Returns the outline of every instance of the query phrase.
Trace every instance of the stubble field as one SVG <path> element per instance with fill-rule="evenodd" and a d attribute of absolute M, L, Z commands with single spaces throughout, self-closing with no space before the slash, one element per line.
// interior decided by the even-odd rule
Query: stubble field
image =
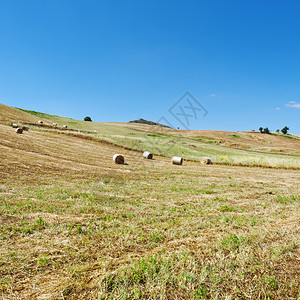
<path fill-rule="evenodd" d="M 171 165 L 169 157 L 155 156 L 153 161 L 143 159 L 141 152 L 112 144 L 44 130 L 31 130 L 19 136 L 8 125 L 0 125 L 0 294 L 2 299 L 243 299 L 299 299 L 299 233 L 300 173 L 298 169 L 251 167 L 215 164 L 203 165 L 195 161 L 185 161 L 182 167 Z M 112 160 L 113 153 L 122 153 L 126 160 L 126 165 L 115 165 Z"/>

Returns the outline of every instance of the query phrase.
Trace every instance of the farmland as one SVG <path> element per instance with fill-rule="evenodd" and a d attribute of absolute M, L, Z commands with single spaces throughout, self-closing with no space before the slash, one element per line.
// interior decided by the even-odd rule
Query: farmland
<path fill-rule="evenodd" d="M 254 132 L 180 131 L 138 124 L 85 122 L 61 117 L 10 108 L 0 105 L 0 294 L 3 299 L 210 299 L 297 299 L 299 295 L 299 254 L 300 148 L 299 136 L 265 135 Z M 9 126 L 11 122 L 29 124 L 30 130 L 19 135 Z M 125 158 L 125 165 L 116 165 L 111 161 L 114 153 L 122 153 Z M 175 154 L 185 158 L 182 166 L 170 165 L 170 158 Z M 200 165 L 201 156 L 211 156 L 213 165 Z M 154 153 L 154 160 L 146 160 L 141 156 L 144 149 Z M 45 127 L 37 125 L 39 119 L 43 119 Z M 68 130 L 60 129 L 63 124 L 68 125 Z M 54 122 L 58 123 L 58 128 L 50 126 Z"/>

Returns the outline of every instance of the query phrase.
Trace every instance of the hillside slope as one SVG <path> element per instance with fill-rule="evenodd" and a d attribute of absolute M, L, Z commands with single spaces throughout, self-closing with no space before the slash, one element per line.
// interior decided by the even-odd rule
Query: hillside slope
<path fill-rule="evenodd" d="M 154 128 L 151 126 L 140 124 L 124 124 L 124 126 L 138 130 L 151 132 L 155 131 L 159 133 L 171 134 L 183 137 L 189 137 L 198 140 L 213 144 L 219 144 L 223 146 L 234 148 L 248 149 L 250 150 L 253 148 L 277 148 L 280 153 L 279 149 L 282 149 L 284 153 L 286 149 L 293 149 L 298 150 L 300 155 L 300 140 L 299 136 L 295 135 L 285 135 L 276 133 L 268 134 L 263 134 L 259 132 L 252 131 L 240 132 L 234 132 L 215 130 L 178 130 L 163 128 Z"/>
<path fill-rule="evenodd" d="M 299 184 L 300 176 L 299 169 L 253 168 L 220 164 L 202 165 L 196 161 L 184 161 L 182 166 L 171 165 L 168 155 L 174 153 L 197 158 L 204 153 L 221 155 L 228 153 L 238 159 L 242 151 L 174 135 L 126 127 L 122 124 L 98 124 L 86 124 L 99 130 L 95 134 L 30 125 L 30 130 L 18 135 L 11 126 L 0 124 L 0 277 L 1 295 L 3 299 L 163 299 L 226 298 L 231 297 L 260 299 L 263 294 L 272 299 L 296 299 L 299 294 L 299 207 L 300 196 Z M 153 148 L 174 145 L 165 155 L 155 155 L 153 160 L 145 160 L 140 151 L 125 148 L 134 141 L 133 147 L 150 147 L 155 140 Z M 124 154 L 126 165 L 116 165 L 111 159 L 114 153 Z M 283 159 L 283 156 L 263 154 L 268 163 L 272 158 Z M 34 124 L 35 119 L 23 114 L 22 119 Z M 85 124 L 78 121 L 83 131 Z M 112 142 L 120 139 L 119 145 Z"/>
<path fill-rule="evenodd" d="M 115 165 L 112 160 L 113 154 L 122 152 L 125 156 L 127 162 L 133 167 L 138 167 L 147 164 L 151 165 L 151 161 L 145 161 L 139 152 L 134 152 L 112 144 L 85 139 L 71 135 L 61 134 L 56 134 L 52 132 L 36 131 L 29 130 L 20 135 L 15 133 L 11 127 L 0 125 L 0 170 L 2 177 L 9 176 L 19 178 L 23 178 L 32 177 L 32 174 L 38 174 L 51 177 L 55 175 L 77 175 L 87 176 L 91 173 L 99 173 L 104 174 L 107 172 L 126 172 L 126 165 L 122 166 Z M 168 160 L 159 157 L 160 164 L 156 159 L 156 165 L 163 164 Z"/>
<path fill-rule="evenodd" d="M 88 122 L 31 111 L 21 110 L 2 106 L 2 117 L 7 110 L 6 119 L 8 121 L 11 117 L 23 119 L 25 124 L 30 124 L 30 128 L 35 131 L 46 130 L 53 132 L 66 134 L 75 131 L 92 139 L 110 142 L 116 145 L 122 146 L 141 151 L 147 150 L 159 155 L 170 157 L 175 155 L 182 156 L 186 159 L 199 161 L 202 156 L 208 156 L 212 159 L 214 163 L 251 165 L 264 166 L 300 168 L 300 140 L 298 136 L 289 135 L 285 136 L 276 134 L 272 135 L 262 134 L 258 132 L 233 132 L 217 131 L 213 130 L 209 131 L 193 130 L 189 131 L 183 130 L 177 130 L 151 125 L 129 123 L 110 123 Z M 44 124 L 40 126 L 37 122 L 39 119 L 44 120 Z M 58 123 L 57 128 L 51 125 L 53 122 Z M 67 125 L 68 129 L 62 128 L 62 125 Z"/>
<path fill-rule="evenodd" d="M 133 123 L 119 123 L 115 122 L 111 123 L 86 122 L 63 117 L 29 111 L 27 112 L 46 120 L 50 122 L 55 122 L 61 124 L 66 124 L 69 128 L 90 131 L 94 131 L 101 134 L 124 136 L 128 139 L 132 138 L 136 140 L 136 137 L 129 135 L 136 135 L 136 131 L 153 134 L 160 134 L 184 138 L 189 138 L 198 142 L 236 149 L 251 150 L 260 152 L 271 153 L 300 155 L 300 137 L 295 135 L 285 135 L 276 133 L 268 134 L 262 134 L 259 132 L 248 131 L 250 132 L 232 132 L 213 130 L 176 130 L 169 128 L 159 126 Z"/>
<path fill-rule="evenodd" d="M 37 116 L 35 116 L 26 112 L 22 111 L 19 109 L 8 106 L 5 105 L 0 103 L 0 124 L 6 124 L 22 122 L 36 122 L 42 119 Z"/>

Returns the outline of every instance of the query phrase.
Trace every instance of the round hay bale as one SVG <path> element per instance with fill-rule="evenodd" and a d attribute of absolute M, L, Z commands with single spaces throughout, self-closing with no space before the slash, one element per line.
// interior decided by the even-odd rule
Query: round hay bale
<path fill-rule="evenodd" d="M 39 120 L 38 122 L 39 124 L 43 124 L 43 121 Z"/>
<path fill-rule="evenodd" d="M 20 134 L 24 133 L 23 132 L 22 128 L 18 128 L 14 131 L 17 133 Z"/>
<path fill-rule="evenodd" d="M 28 131 L 30 129 L 26 126 L 23 126 L 22 129 L 24 131 Z"/>
<path fill-rule="evenodd" d="M 153 154 L 147 151 L 146 150 L 143 154 L 143 157 L 147 159 L 152 159 L 153 158 Z"/>
<path fill-rule="evenodd" d="M 63 125 L 63 128 L 67 128 L 67 125 Z"/>
<path fill-rule="evenodd" d="M 178 165 L 182 165 L 183 162 L 183 158 L 179 157 L 172 157 L 172 164 Z"/>
<path fill-rule="evenodd" d="M 113 161 L 117 164 L 124 164 L 125 160 L 123 156 L 120 154 L 115 154 L 113 157 Z"/>
<path fill-rule="evenodd" d="M 15 123 L 13 123 L 12 126 L 14 128 L 18 128 L 18 125 Z"/>
<path fill-rule="evenodd" d="M 202 157 L 201 159 L 201 163 L 204 164 L 211 164 L 211 159 L 208 157 Z"/>

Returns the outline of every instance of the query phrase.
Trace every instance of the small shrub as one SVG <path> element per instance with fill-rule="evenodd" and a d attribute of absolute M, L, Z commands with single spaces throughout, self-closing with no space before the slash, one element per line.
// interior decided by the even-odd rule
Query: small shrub
<path fill-rule="evenodd" d="M 92 122 L 92 119 L 88 116 L 87 115 L 84 119 L 84 121 Z"/>

